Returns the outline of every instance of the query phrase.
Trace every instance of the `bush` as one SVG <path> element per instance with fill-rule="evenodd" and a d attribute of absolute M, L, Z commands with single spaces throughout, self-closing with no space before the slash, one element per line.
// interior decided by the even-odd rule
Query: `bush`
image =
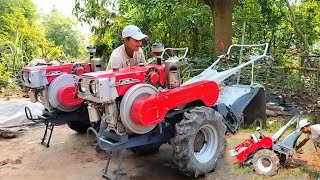
<path fill-rule="evenodd" d="M 9 84 L 11 80 L 10 76 L 11 76 L 12 73 L 8 71 L 7 70 L 5 66 L 1 64 L 0 65 L 0 88 L 6 88 Z"/>

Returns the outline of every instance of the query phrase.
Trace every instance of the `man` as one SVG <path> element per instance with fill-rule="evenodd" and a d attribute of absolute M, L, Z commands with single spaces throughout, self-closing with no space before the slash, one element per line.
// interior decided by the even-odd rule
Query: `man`
<path fill-rule="evenodd" d="M 143 38 L 144 39 L 148 36 L 144 34 L 143 34 L 139 28 L 137 26 L 133 25 L 127 25 L 123 30 L 122 34 L 123 44 L 114 50 L 111 55 L 109 60 L 107 69 L 120 68 L 139 65 L 141 63 L 146 63 L 146 62 L 143 50 L 141 48 Z"/>
<path fill-rule="evenodd" d="M 307 120 L 301 120 L 299 123 L 298 128 L 300 128 L 302 132 L 307 134 L 307 138 L 304 139 L 296 148 L 296 150 L 300 149 L 310 138 L 312 140 L 315 146 L 317 152 L 318 147 L 319 149 L 320 147 L 320 124 L 310 125 L 310 122 Z"/>

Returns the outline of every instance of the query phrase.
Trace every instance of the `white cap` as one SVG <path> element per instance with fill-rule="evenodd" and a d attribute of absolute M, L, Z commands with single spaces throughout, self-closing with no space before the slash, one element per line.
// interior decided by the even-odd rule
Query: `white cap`
<path fill-rule="evenodd" d="M 303 119 L 299 121 L 298 126 L 296 130 L 298 133 L 301 129 L 302 128 L 306 126 L 310 125 L 310 123 L 307 119 Z"/>
<path fill-rule="evenodd" d="M 147 35 L 143 34 L 139 28 L 137 26 L 133 25 L 129 25 L 125 27 L 122 32 L 122 38 L 131 37 L 136 40 L 141 40 L 147 37 Z"/>

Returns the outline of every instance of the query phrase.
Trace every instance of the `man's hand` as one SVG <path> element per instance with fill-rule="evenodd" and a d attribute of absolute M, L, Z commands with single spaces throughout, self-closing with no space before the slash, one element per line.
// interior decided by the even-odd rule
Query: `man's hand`
<path fill-rule="evenodd" d="M 301 154 L 303 153 L 303 150 L 300 148 L 295 148 L 296 153 Z"/>

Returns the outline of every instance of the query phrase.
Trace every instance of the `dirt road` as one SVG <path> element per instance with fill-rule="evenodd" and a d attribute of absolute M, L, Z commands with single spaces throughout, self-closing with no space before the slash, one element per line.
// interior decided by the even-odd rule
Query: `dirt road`
<path fill-rule="evenodd" d="M 105 164 L 105 160 L 98 158 L 96 151 L 87 142 L 85 135 L 80 135 L 70 129 L 66 126 L 60 126 L 55 128 L 50 149 L 40 145 L 40 140 L 44 131 L 44 125 L 36 125 L 38 126 L 24 128 L 22 132 L 17 138 L 11 139 L 0 139 L 0 179 L 12 179 L 16 180 L 21 179 L 25 180 L 50 179 L 68 179 L 87 180 L 102 179 L 102 170 Z M 172 161 L 172 148 L 168 145 L 162 145 L 159 154 L 142 157 L 137 157 L 128 150 L 125 155 L 124 171 L 128 174 L 120 179 L 138 180 L 151 179 L 156 180 L 160 179 L 173 180 L 181 180 L 187 178 L 179 173 Z M 248 179 L 248 177 L 240 177 L 232 173 L 229 166 L 226 162 L 221 162 L 218 166 L 216 171 L 201 179 L 203 180 L 216 179 L 226 180 L 233 179 Z M 115 162 L 112 162 L 111 168 L 115 168 Z"/>

